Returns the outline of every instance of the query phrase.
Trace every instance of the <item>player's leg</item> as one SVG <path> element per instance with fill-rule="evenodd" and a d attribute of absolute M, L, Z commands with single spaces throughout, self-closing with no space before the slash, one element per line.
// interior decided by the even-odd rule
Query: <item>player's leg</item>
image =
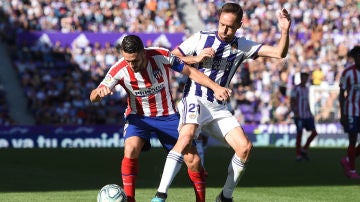
<path fill-rule="evenodd" d="M 136 136 L 128 137 L 125 141 L 124 151 L 124 155 L 121 166 L 121 170 L 124 190 L 127 196 L 128 200 L 128 202 L 134 202 L 135 200 L 135 194 L 136 180 L 139 168 L 138 165 L 139 167 L 138 159 L 145 141 L 145 140 L 141 138 Z"/>
<path fill-rule="evenodd" d="M 347 159 L 343 158 L 341 162 L 344 168 L 346 176 L 350 178 L 356 178 L 356 179 L 360 178 L 360 177 L 356 171 L 355 162 L 356 154 L 356 150 L 357 136 L 358 131 L 359 133 L 360 126 L 359 128 L 360 121 L 359 117 L 349 117 L 348 120 L 348 125 L 346 129 L 348 132 L 349 144 L 347 150 Z M 345 159 L 346 160 L 348 161 L 346 163 Z"/>
<path fill-rule="evenodd" d="M 302 135 L 303 129 L 302 120 L 298 118 L 295 118 L 294 120 L 296 127 L 296 141 L 295 145 L 296 155 L 296 161 L 301 161 L 302 159 L 301 151 Z"/>
<path fill-rule="evenodd" d="M 318 134 L 315 127 L 315 123 L 313 118 L 309 118 L 309 119 L 304 120 L 304 128 L 305 126 L 306 130 L 311 131 L 311 133 L 307 140 L 305 144 L 302 148 L 301 154 L 303 158 L 309 160 L 308 153 L 308 149 L 310 145 L 313 140 Z"/>
<path fill-rule="evenodd" d="M 136 181 L 139 168 L 138 158 L 142 150 L 149 149 L 149 139 L 150 133 L 148 129 L 146 128 L 147 124 L 145 124 L 146 120 L 142 119 L 135 115 L 129 115 L 126 119 L 126 123 L 124 127 L 124 136 L 125 140 L 124 145 L 124 156 L 121 165 L 121 171 L 123 183 L 124 190 L 127 196 L 129 202 L 135 201 L 135 195 Z"/>
<path fill-rule="evenodd" d="M 204 137 L 205 139 L 205 135 L 202 134 L 204 133 L 200 133 L 199 137 L 196 140 L 196 148 L 199 155 L 201 159 L 201 162 L 203 166 L 205 165 L 204 158 L 205 146 L 206 146 L 204 142 L 205 141 Z"/>
<path fill-rule="evenodd" d="M 252 146 L 251 142 L 240 126 L 236 118 L 231 115 L 231 113 L 229 117 L 225 114 L 225 118 L 220 118 L 215 120 L 210 124 L 206 126 L 207 131 L 212 131 L 208 134 L 222 134 L 228 144 L 232 147 L 235 152 L 228 166 L 228 171 L 226 180 L 221 193 L 217 198 L 216 201 L 232 201 L 233 192 L 245 170 L 246 164 L 248 160 Z"/>
<path fill-rule="evenodd" d="M 190 99 L 184 98 L 178 104 L 178 110 L 181 118 L 181 123 L 178 124 L 179 129 L 178 138 L 174 146 L 169 153 L 166 159 L 159 187 L 155 196 L 151 202 L 165 201 L 163 200 L 159 200 L 167 196 L 166 194 L 173 180 L 177 174 L 180 170 L 184 159 L 183 155 L 189 152 L 188 150 L 192 144 L 198 126 L 197 121 L 199 114 L 200 107 L 198 102 L 196 98 Z M 188 161 L 187 163 L 188 167 L 190 165 Z"/>
<path fill-rule="evenodd" d="M 357 144 L 356 150 L 355 154 L 356 158 L 360 156 L 360 144 Z"/>
<path fill-rule="evenodd" d="M 198 155 L 196 147 L 192 145 L 184 155 L 184 161 L 188 168 L 188 174 L 193 186 L 196 197 L 196 202 L 205 202 L 205 190 L 206 186 L 205 179 L 205 171 L 202 165 L 200 156 Z"/>
<path fill-rule="evenodd" d="M 355 164 L 356 152 L 356 148 L 355 148 L 357 140 L 357 133 L 353 132 L 349 132 L 348 137 L 349 135 L 349 145 L 347 150 L 347 154 L 349 162 L 350 168 L 351 170 L 355 170 Z"/>
<path fill-rule="evenodd" d="M 252 145 L 251 141 L 248 138 L 241 127 L 236 127 L 227 134 L 225 138 L 229 145 L 234 149 L 235 153 L 230 162 L 228 166 L 228 174 L 223 189 L 223 193 L 222 193 L 225 198 L 232 198 L 233 192 L 245 170 L 248 159 L 251 151 Z"/>
<path fill-rule="evenodd" d="M 183 155 L 188 152 L 193 140 L 194 134 L 196 130 L 197 126 L 193 124 L 186 124 L 181 127 L 178 140 L 172 150 L 168 154 L 165 163 L 159 187 L 158 188 L 157 193 L 155 197 L 162 198 L 167 197 L 167 192 L 173 180 L 177 174 L 180 170 L 184 159 Z M 198 159 L 198 163 L 201 165 L 200 157 L 197 155 Z M 154 202 L 161 201 L 154 198 L 152 201 Z"/>

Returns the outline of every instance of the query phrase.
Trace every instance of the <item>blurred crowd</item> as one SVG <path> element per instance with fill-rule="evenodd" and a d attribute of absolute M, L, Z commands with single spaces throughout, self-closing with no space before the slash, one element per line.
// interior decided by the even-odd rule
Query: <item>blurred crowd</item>
<path fill-rule="evenodd" d="M 186 22 L 182 22 L 175 0 L 168 1 L 162 0 L 120 0 L 77 1 L 71 0 L 54 1 L 44 0 L 21 1 L 17 0 L 0 0 L 0 39 L 8 43 L 11 57 L 28 100 L 28 108 L 35 118 L 37 124 L 122 124 L 122 118 L 126 103 L 126 97 L 121 88 L 117 88 L 115 94 L 98 104 L 90 104 L 89 99 L 90 90 L 98 85 L 107 70 L 120 56 L 118 47 L 109 44 L 102 48 L 99 44 L 92 44 L 84 48 L 63 48 L 59 41 L 52 46 L 45 44 L 17 44 L 15 35 L 20 32 L 38 30 L 50 30 L 64 32 L 84 31 L 99 32 L 187 32 Z M 289 93 L 296 82 L 300 71 L 308 71 L 311 75 L 310 84 L 321 89 L 333 89 L 338 86 L 338 82 L 341 71 L 351 62 L 346 58 L 347 51 L 355 45 L 360 43 L 360 2 L 353 1 L 295 0 L 286 1 L 278 0 L 255 0 L 253 1 L 238 1 L 244 9 L 243 25 L 238 34 L 250 39 L 268 44 L 274 44 L 279 38 L 276 15 L 276 11 L 284 7 L 288 10 L 292 17 L 291 39 L 288 56 L 281 60 L 262 58 L 252 61 L 246 61 L 239 69 L 231 84 L 234 94 L 230 104 L 240 123 L 256 124 L 263 123 L 292 123 L 289 105 Z M 339 117 L 338 110 L 337 92 L 316 89 L 314 99 L 316 122 L 330 122 L 337 121 Z M 198 8 L 200 16 L 204 21 L 207 30 L 216 30 L 217 22 L 217 9 L 225 2 L 214 0 L 193 0 L 194 5 Z M 173 94 L 175 100 L 180 99 L 184 79 L 174 73 Z"/>

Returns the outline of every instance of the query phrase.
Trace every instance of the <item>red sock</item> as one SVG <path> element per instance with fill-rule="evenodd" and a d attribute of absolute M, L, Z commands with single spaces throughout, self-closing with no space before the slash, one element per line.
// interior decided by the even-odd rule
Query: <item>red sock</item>
<path fill-rule="evenodd" d="M 206 186 L 205 179 L 205 173 L 203 168 L 202 171 L 198 172 L 194 172 L 189 169 L 188 170 L 188 174 L 192 182 L 196 197 L 196 202 L 205 202 L 205 190 Z"/>
<path fill-rule="evenodd" d="M 307 150 L 309 146 L 313 139 L 317 136 L 317 132 L 316 131 L 312 131 L 312 133 L 308 138 L 306 143 L 303 148 L 305 149 L 303 150 Z"/>
<path fill-rule="evenodd" d="M 355 170 L 355 146 L 353 145 L 349 145 L 347 152 L 349 160 L 349 163 L 351 170 Z"/>
<path fill-rule="evenodd" d="M 358 146 L 356 148 L 356 154 L 355 154 L 357 158 L 360 154 L 360 144 L 358 144 Z"/>
<path fill-rule="evenodd" d="M 297 133 L 296 140 L 296 155 L 299 156 L 301 155 L 301 145 L 302 135 L 301 133 Z"/>
<path fill-rule="evenodd" d="M 124 190 L 126 194 L 128 199 L 127 201 L 130 202 L 135 202 L 135 191 L 136 179 L 138 172 L 138 159 L 131 159 L 124 157 L 122 161 L 121 169 L 123 184 Z"/>

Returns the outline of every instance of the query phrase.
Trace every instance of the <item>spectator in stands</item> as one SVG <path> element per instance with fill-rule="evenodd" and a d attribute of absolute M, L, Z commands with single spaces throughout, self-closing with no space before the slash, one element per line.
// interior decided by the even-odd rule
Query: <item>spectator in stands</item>
<path fill-rule="evenodd" d="M 359 34 L 360 28 L 359 12 L 356 1 L 323 1 L 319 2 L 302 0 L 298 1 L 245 1 L 235 0 L 247 11 L 244 15 L 242 29 L 238 31 L 247 38 L 265 42 L 272 45 L 278 34 L 273 28 L 277 21 L 273 19 L 275 11 L 284 6 L 292 13 L 293 23 L 289 53 L 286 62 L 290 73 L 299 66 L 311 66 L 311 72 L 313 64 L 319 64 L 326 78 L 322 83 L 326 81 L 331 85 L 338 85 L 340 74 L 347 64 L 346 56 L 347 50 L 360 42 Z M 174 0 L 164 2 L 159 0 L 156 15 L 166 20 L 164 26 L 159 26 L 153 21 L 149 20 L 150 11 L 145 7 L 146 1 L 125 0 L 117 1 L 65 1 L 48 3 L 43 0 L 34 0 L 32 1 L 0 1 L 0 39 L 9 45 L 9 53 L 15 62 L 21 61 L 22 64 L 28 65 L 28 69 L 35 67 L 41 69 L 43 61 L 37 52 L 33 50 L 34 44 L 19 44 L 15 47 L 17 33 L 29 30 L 45 30 L 71 32 L 79 31 L 102 32 L 125 32 L 132 31 L 132 25 L 136 20 L 141 28 L 137 31 L 154 32 L 162 31 L 167 32 L 183 32 L 187 25 L 182 21 Z M 248 69 L 249 78 L 256 78 L 256 74 L 263 72 L 271 78 L 271 84 L 270 93 L 274 93 L 274 89 L 278 89 L 279 72 L 283 66 L 269 59 L 251 61 L 248 66 L 265 66 L 259 73 L 253 68 Z M 199 11 L 204 18 L 205 27 L 209 30 L 216 27 L 217 21 L 209 20 L 216 16 L 217 10 L 224 4 L 225 0 L 194 0 L 194 7 L 198 7 Z M 55 66 L 49 71 L 53 74 L 59 74 L 64 77 L 68 77 L 65 69 L 77 64 L 69 64 L 73 58 L 70 46 L 66 47 L 64 55 L 66 63 L 59 63 L 59 59 L 53 54 Z M 94 54 L 99 59 L 97 67 L 92 68 L 91 75 L 96 83 L 96 75 L 100 75 L 108 68 L 104 64 L 104 48 L 100 47 L 101 54 Z M 313 47 L 310 51 L 315 51 L 317 58 L 312 56 L 303 45 L 307 42 Z M 23 84 L 25 92 L 37 91 L 33 85 L 28 86 Z M 23 75 L 29 73 L 34 77 L 43 71 L 27 70 Z M 332 66 L 331 71 L 324 71 L 324 64 Z M 29 103 L 35 102 L 30 95 Z M 61 88 L 62 82 L 57 82 L 57 86 Z M 98 16 L 95 20 L 94 14 L 96 10 Z M 272 118 L 271 122 L 276 123 L 276 120 Z M 36 108 L 32 110 L 44 111 Z M 270 101 L 268 106 L 273 107 Z M 339 113 L 334 115 L 339 118 Z M 333 82 L 331 76 L 335 76 Z M 265 106 L 263 102 L 258 104 Z M 266 8 L 266 13 L 262 12 Z M 25 60 L 20 59 L 25 56 Z"/>

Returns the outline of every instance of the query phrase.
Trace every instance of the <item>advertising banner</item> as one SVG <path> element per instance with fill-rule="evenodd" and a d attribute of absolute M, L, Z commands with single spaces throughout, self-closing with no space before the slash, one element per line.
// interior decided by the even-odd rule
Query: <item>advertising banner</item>
<path fill-rule="evenodd" d="M 80 47 L 90 45 L 88 46 L 92 46 L 96 43 L 99 43 L 103 48 L 108 43 L 115 46 L 120 43 L 124 37 L 130 34 L 134 34 L 138 35 L 146 46 L 156 46 L 165 47 L 169 49 L 174 49 L 178 45 L 184 40 L 185 34 L 183 33 L 119 33 L 104 33 L 82 32 L 76 32 L 66 33 L 46 31 L 40 31 L 38 32 L 25 32 L 19 33 L 17 39 L 17 43 L 22 44 L 35 45 L 38 43 L 46 43 L 52 46 L 59 40 L 61 47 L 72 47 L 76 46 Z"/>
<path fill-rule="evenodd" d="M 0 149 L 13 148 L 17 149 L 26 148 L 114 148 L 112 147 L 120 148 L 124 146 L 123 129 L 121 126 L 113 125 L 105 126 L 24 126 L 0 127 Z M 282 147 L 294 147 L 296 138 L 296 129 L 294 124 L 281 125 L 275 124 L 264 124 L 260 125 L 244 125 L 243 128 L 255 147 L 267 146 Z M 349 144 L 347 134 L 344 133 L 340 124 L 319 124 L 316 126 L 319 134 L 314 140 L 311 145 L 313 147 L 345 147 Z M 210 136 L 209 142 L 209 146 L 219 146 L 224 144 L 216 140 Z M 151 141 L 152 147 L 161 147 L 160 143 L 153 134 Z M 304 142 L 310 133 L 304 130 Z"/>

